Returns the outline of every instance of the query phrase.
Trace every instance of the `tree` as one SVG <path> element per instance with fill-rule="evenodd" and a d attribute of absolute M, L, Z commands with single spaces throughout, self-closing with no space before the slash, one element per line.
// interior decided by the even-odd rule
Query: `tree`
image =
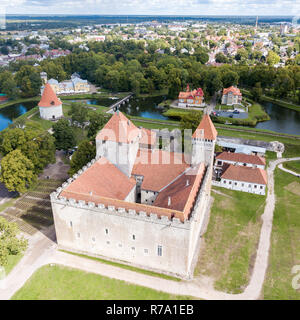
<path fill-rule="evenodd" d="M 278 64 L 280 62 L 280 58 L 274 51 L 270 50 L 268 53 L 268 55 L 266 60 L 268 65 L 273 66 L 276 64 Z"/>
<path fill-rule="evenodd" d="M 219 63 L 227 63 L 228 61 L 227 57 L 222 53 L 220 52 L 221 53 L 217 53 L 215 57 L 216 62 Z"/>
<path fill-rule="evenodd" d="M 6 187 L 9 191 L 16 191 L 20 193 L 24 193 L 28 187 L 30 187 L 36 180 L 37 176 L 34 170 L 34 166 L 32 162 L 25 156 L 24 156 L 20 150 L 14 150 L 8 154 L 2 159 L 1 164 L 1 170 L 0 181 L 4 183 Z"/>
<path fill-rule="evenodd" d="M 56 149 L 60 150 L 64 150 L 66 151 L 76 145 L 76 143 L 72 127 L 70 125 L 68 120 L 66 119 L 61 119 L 53 125 L 53 131 L 54 131 L 53 135 L 55 139 L 55 143 Z"/>
<path fill-rule="evenodd" d="M 259 82 L 254 85 L 256 86 L 252 88 L 251 93 L 253 100 L 259 102 L 261 99 L 263 92 L 263 91 L 261 87 L 261 83 Z"/>
<path fill-rule="evenodd" d="M 192 132 L 194 132 L 199 125 L 200 121 L 201 123 L 202 116 L 202 112 L 196 111 L 190 111 L 192 112 L 187 112 L 186 114 L 182 116 L 180 123 L 180 126 L 182 130 L 187 129 L 192 129 Z"/>
<path fill-rule="evenodd" d="M 73 122 L 77 122 L 79 125 L 83 126 L 84 124 L 88 119 L 88 109 L 80 103 L 74 103 L 74 101 L 71 105 L 71 110 L 70 110 L 72 121 Z"/>
<path fill-rule="evenodd" d="M 90 123 L 87 129 L 88 129 L 88 131 L 87 136 L 92 139 L 93 138 L 94 138 L 97 133 L 102 129 L 104 125 L 107 121 L 102 113 L 93 113 L 90 118 Z"/>
<path fill-rule="evenodd" d="M 7 265 L 8 261 L 8 255 L 16 255 L 20 253 L 26 249 L 28 244 L 28 241 L 22 237 L 19 237 L 19 230 L 16 224 L 8 221 L 2 217 L 0 217 L 0 267 Z"/>
<path fill-rule="evenodd" d="M 234 85 L 235 87 L 238 84 L 239 76 L 236 72 L 228 70 L 223 73 L 221 78 L 223 85 L 224 88 L 227 88 Z"/>
<path fill-rule="evenodd" d="M 79 144 L 78 149 L 73 155 L 70 163 L 70 167 L 69 174 L 72 175 L 82 168 L 85 165 L 89 162 L 96 157 L 96 150 L 95 145 L 93 145 L 90 141 L 84 140 L 86 141 L 83 141 Z"/>
<path fill-rule="evenodd" d="M 17 97 L 18 93 L 17 85 L 13 76 L 11 72 L 7 71 L 6 71 L 0 74 L 0 90 L 3 94 L 4 93 L 11 98 L 14 99 Z"/>
<path fill-rule="evenodd" d="M 20 87 L 22 94 L 23 97 L 32 97 L 38 95 L 40 92 L 40 88 L 42 84 L 42 82 L 39 71 L 37 69 L 30 65 L 25 65 L 21 67 L 21 68 L 16 74 L 15 78 L 18 86 Z"/>

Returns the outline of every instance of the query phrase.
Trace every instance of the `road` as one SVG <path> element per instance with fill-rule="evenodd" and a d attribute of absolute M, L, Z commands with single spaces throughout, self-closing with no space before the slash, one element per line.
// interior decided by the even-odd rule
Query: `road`
<path fill-rule="evenodd" d="M 49 229 L 46 235 L 39 232 L 31 239 L 29 247 L 24 256 L 19 263 L 7 277 L 5 281 L 0 282 L 0 300 L 5 300 L 10 299 L 17 290 L 21 288 L 34 272 L 42 266 L 53 263 L 87 271 L 134 284 L 177 295 L 187 295 L 202 299 L 215 300 L 252 300 L 259 299 L 261 294 L 268 264 L 273 218 L 273 214 L 275 207 L 274 178 L 274 171 L 277 166 L 287 161 L 291 161 L 300 160 L 300 156 L 295 158 L 272 160 L 267 171 L 268 175 L 268 193 L 266 201 L 266 205 L 262 217 L 262 225 L 256 258 L 251 278 L 249 283 L 244 292 L 240 294 L 229 294 L 215 290 L 210 286 L 204 285 L 194 281 L 184 281 L 178 282 L 150 276 L 99 262 L 97 261 L 68 254 L 57 250 L 57 246 L 55 242 L 55 232 L 53 226 Z"/>

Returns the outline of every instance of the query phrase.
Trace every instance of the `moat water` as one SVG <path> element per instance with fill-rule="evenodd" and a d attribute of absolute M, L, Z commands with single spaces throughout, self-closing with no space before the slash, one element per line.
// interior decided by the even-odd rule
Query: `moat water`
<path fill-rule="evenodd" d="M 256 128 L 269 130 L 281 133 L 293 134 L 300 135 L 300 113 L 290 109 L 284 108 L 272 103 L 268 102 L 263 104 L 264 108 L 271 118 L 269 121 L 261 122 L 256 125 Z M 168 118 L 163 115 L 163 110 L 158 105 L 166 98 L 163 96 L 153 97 L 137 98 L 135 97 L 131 98 L 129 102 L 121 106 L 120 110 L 125 113 L 134 116 L 152 119 L 168 120 Z M 37 105 L 37 102 L 29 102 L 19 103 L 0 109 L 0 131 L 6 128 L 17 118 Z M 81 100 L 91 105 L 96 105 L 109 106 L 118 100 L 115 100 L 104 98 L 94 99 Z"/>

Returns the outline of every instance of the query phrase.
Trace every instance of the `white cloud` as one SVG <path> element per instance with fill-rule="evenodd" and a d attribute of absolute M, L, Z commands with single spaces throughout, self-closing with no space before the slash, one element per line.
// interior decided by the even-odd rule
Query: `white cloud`
<path fill-rule="evenodd" d="M 11 14 L 27 14 L 31 13 L 40 14 L 62 13 L 83 14 L 107 14 L 111 15 L 118 14 L 151 14 L 192 15 L 295 15 L 299 14 L 300 0 L 0 0 L 2 6 L 7 6 L 7 12 Z"/>

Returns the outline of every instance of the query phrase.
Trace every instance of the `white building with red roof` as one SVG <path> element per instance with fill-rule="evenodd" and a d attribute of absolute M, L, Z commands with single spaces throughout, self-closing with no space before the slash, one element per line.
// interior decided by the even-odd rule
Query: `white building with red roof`
<path fill-rule="evenodd" d="M 227 105 L 232 105 L 241 103 L 242 99 L 242 94 L 238 88 L 233 86 L 231 86 L 231 87 L 223 89 L 222 102 L 222 104 Z"/>
<path fill-rule="evenodd" d="M 38 105 L 41 118 L 47 120 L 54 120 L 63 117 L 62 103 L 61 101 L 56 95 L 54 91 L 49 83 L 48 82 L 45 86 L 41 99 Z"/>
<path fill-rule="evenodd" d="M 204 116 L 193 136 L 193 163 L 188 163 L 183 153 L 174 152 L 159 149 L 156 133 L 136 126 L 121 112 L 116 112 L 96 137 L 97 157 L 50 195 L 58 245 L 62 249 L 118 261 L 146 269 L 187 278 L 192 278 L 199 239 L 207 221 L 213 166 L 212 166 L 214 147 L 217 133 L 208 115 Z"/>
<path fill-rule="evenodd" d="M 252 155 L 240 153 L 226 152 L 222 152 L 216 156 L 216 164 L 217 166 L 221 166 L 225 163 L 236 165 L 245 166 L 249 167 L 265 169 L 266 162 L 265 158 L 256 155 Z"/>
<path fill-rule="evenodd" d="M 261 195 L 265 195 L 266 191 L 267 183 L 267 175 L 266 171 L 260 168 L 251 167 L 234 165 L 228 164 L 225 168 L 221 176 L 220 186 L 229 189 Z"/>

